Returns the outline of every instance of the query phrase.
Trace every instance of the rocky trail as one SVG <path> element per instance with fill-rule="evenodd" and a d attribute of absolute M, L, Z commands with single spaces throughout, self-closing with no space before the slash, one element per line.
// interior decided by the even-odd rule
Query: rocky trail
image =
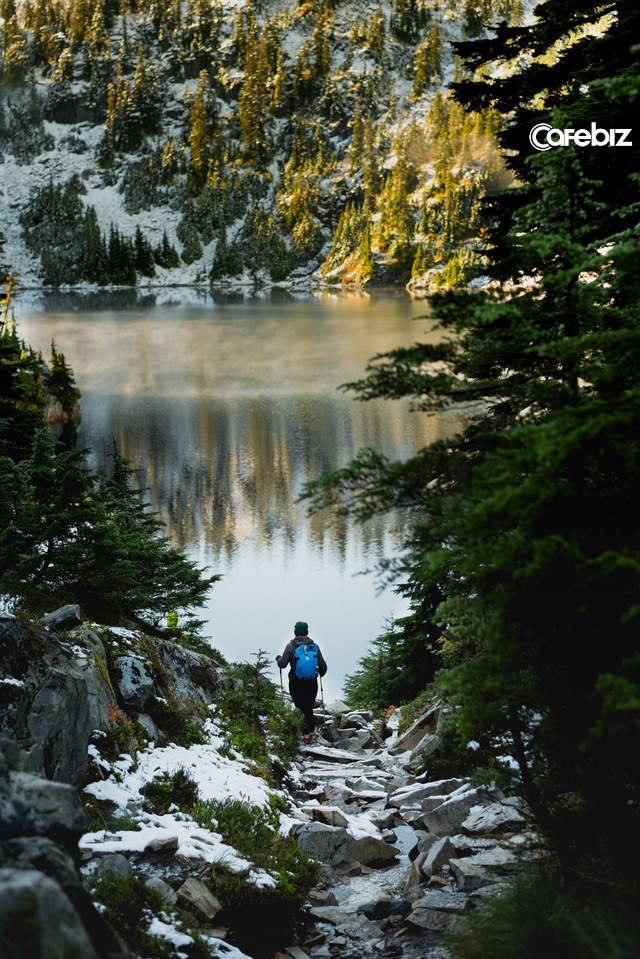
<path fill-rule="evenodd" d="M 174 956 L 178 959 L 237 959 L 274 954 L 258 918 L 248 925 L 244 911 L 234 913 L 229 887 L 261 904 L 265 919 L 271 915 L 270 896 L 291 860 L 274 860 L 246 839 L 259 830 L 281 834 L 281 843 L 297 846 L 319 864 L 318 881 L 309 893 L 295 936 L 275 959 L 320 959 L 370 956 L 447 959 L 442 933 L 464 912 L 495 892 L 535 854 L 536 836 L 523 802 L 492 785 L 478 785 L 465 778 L 438 779 L 428 771 L 441 746 L 443 707 L 435 702 L 402 734 L 383 739 L 370 713 L 335 703 L 320 715 L 316 740 L 298 751 L 280 789 L 274 790 L 244 756 L 230 749 L 217 703 L 234 679 L 202 654 L 128 630 L 99 627 L 78 620 L 77 607 L 65 607 L 36 627 L 0 615 L 0 945 L 19 942 L 25 923 L 31 923 L 30 957 L 42 959 L 80 955 L 84 959 L 123 959 Z M 92 898 L 109 875 L 124 881 L 128 896 L 154 898 L 153 910 L 143 909 L 134 923 L 146 924 L 143 941 Z M 220 817 L 241 815 L 245 824 L 234 832 Z M 286 923 L 277 929 L 277 942 L 287 941 Z M 192 789 L 188 796 L 175 792 L 180 782 Z M 152 804 L 151 789 L 166 791 Z"/>
<path fill-rule="evenodd" d="M 417 758 L 438 750 L 441 708 L 437 703 L 402 734 L 384 742 L 373 727 L 371 712 L 350 710 L 341 702 L 330 707 L 314 744 L 302 748 L 294 794 L 299 806 L 293 811 L 291 829 L 303 851 L 322 863 L 319 883 L 310 895 L 309 923 L 297 944 L 285 950 L 290 959 L 320 959 L 324 957 L 401 956 L 405 959 L 446 959 L 448 952 L 441 942 L 442 932 L 482 898 L 497 893 L 507 878 L 522 870 L 535 842 L 522 800 L 506 797 L 495 785 L 477 786 L 462 778 L 439 780 L 413 771 Z"/>

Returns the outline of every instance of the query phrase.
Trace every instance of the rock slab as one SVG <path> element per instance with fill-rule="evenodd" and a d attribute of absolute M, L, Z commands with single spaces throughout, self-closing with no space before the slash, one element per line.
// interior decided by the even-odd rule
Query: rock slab
<path fill-rule="evenodd" d="M 203 882 L 194 877 L 189 877 L 177 891 L 177 900 L 182 907 L 195 914 L 198 919 L 205 922 L 211 922 L 223 908 L 220 903 Z"/>

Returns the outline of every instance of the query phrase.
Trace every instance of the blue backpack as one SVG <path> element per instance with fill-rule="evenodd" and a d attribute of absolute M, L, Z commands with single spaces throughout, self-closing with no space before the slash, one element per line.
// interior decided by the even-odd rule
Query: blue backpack
<path fill-rule="evenodd" d="M 294 673 L 297 679 L 315 679 L 318 674 L 318 647 L 312 641 L 303 645 L 298 646 L 295 651 L 295 666 Z"/>

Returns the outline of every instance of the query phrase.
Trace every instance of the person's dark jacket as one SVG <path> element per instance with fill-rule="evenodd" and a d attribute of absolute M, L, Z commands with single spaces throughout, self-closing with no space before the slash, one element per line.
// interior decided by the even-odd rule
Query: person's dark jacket
<path fill-rule="evenodd" d="M 295 650 L 300 646 L 309 643 L 314 643 L 318 649 L 318 668 L 319 674 L 322 678 L 327 672 L 327 666 L 319 646 L 314 640 L 307 636 L 297 636 L 289 642 L 288 642 L 282 655 L 276 657 L 276 661 L 279 668 L 283 669 L 290 665 L 290 677 L 295 675 Z"/>

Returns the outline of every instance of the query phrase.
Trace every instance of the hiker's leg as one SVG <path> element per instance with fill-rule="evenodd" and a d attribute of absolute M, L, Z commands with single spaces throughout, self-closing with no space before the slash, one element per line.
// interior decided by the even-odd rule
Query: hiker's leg
<path fill-rule="evenodd" d="M 291 676 L 289 682 L 290 691 L 294 704 L 303 714 L 303 735 L 307 736 L 312 735 L 315 728 L 315 718 L 313 715 L 313 709 L 317 693 L 317 680 L 301 680 L 294 676 Z"/>
<path fill-rule="evenodd" d="M 302 712 L 305 716 L 306 700 L 304 695 L 303 682 L 294 676 L 290 676 L 289 681 L 289 687 L 292 700 L 296 708 Z"/>
<path fill-rule="evenodd" d="M 306 680 L 304 691 L 304 704 L 303 708 L 304 716 L 304 720 L 303 733 L 307 735 L 312 735 L 315 729 L 315 718 L 313 711 L 316 698 L 318 685 L 316 680 Z"/>

